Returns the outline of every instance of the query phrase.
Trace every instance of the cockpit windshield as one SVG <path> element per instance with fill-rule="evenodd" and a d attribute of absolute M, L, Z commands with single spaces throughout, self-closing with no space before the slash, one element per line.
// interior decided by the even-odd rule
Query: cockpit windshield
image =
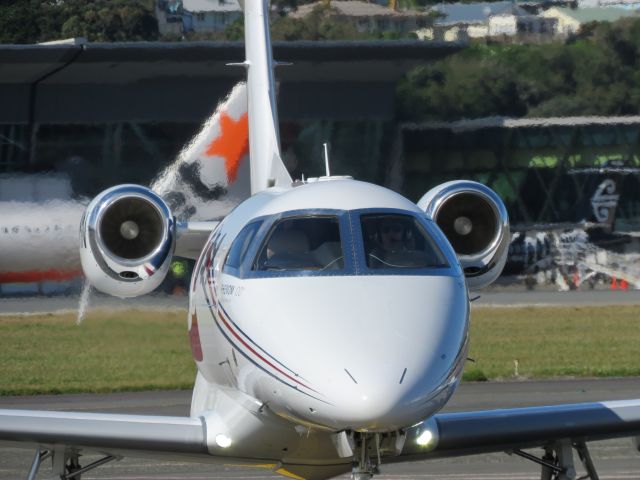
<path fill-rule="evenodd" d="M 314 276 L 388 275 L 446 275 L 459 274 L 455 255 L 435 226 L 418 213 L 394 209 L 328 210 L 299 210 L 255 218 L 240 230 L 230 244 L 223 265 L 224 273 L 241 278 L 256 278 Z"/>
<path fill-rule="evenodd" d="M 449 266 L 445 257 L 431 237 L 418 222 L 415 218 L 409 215 L 386 213 L 366 214 L 361 216 L 361 225 L 364 243 L 366 263 L 369 269 L 408 269 L 445 268 Z"/>
<path fill-rule="evenodd" d="M 344 262 L 338 218 L 334 216 L 308 216 L 302 217 L 284 218 L 273 226 L 258 256 L 253 269 L 261 271 L 313 270 L 318 271 L 344 269 Z"/>

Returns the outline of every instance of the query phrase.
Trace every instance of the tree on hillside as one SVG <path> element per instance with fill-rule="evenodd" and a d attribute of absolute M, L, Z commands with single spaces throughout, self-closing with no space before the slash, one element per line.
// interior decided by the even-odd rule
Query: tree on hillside
<path fill-rule="evenodd" d="M 525 116 L 536 117 L 579 115 L 619 115 L 640 114 L 640 19 L 625 19 L 614 23 L 589 24 L 580 34 L 569 39 L 566 44 L 556 43 L 541 45 L 475 45 L 445 59 L 418 67 L 408 74 L 398 87 L 398 114 L 400 118 L 418 121 L 436 118 L 450 120 L 497 115 L 515 117 Z"/>
<path fill-rule="evenodd" d="M 92 41 L 123 41 L 156 40 L 158 36 L 158 26 L 153 10 L 153 1 L 125 0 L 67 0 L 63 2 L 52 0 L 17 0 L 0 4 L 0 43 L 34 43 L 72 37 L 85 37 Z"/>
<path fill-rule="evenodd" d="M 286 17 L 277 18 L 272 24 L 272 38 L 279 40 L 349 40 L 367 38 L 367 35 L 359 33 L 353 23 L 344 18 L 336 17 L 332 15 L 332 11 L 329 4 L 319 4 L 313 8 L 310 14 L 303 18 L 297 19 Z"/>
<path fill-rule="evenodd" d="M 15 1 L 11 2 L 0 3 L 0 43 L 8 43 L 17 44 L 32 43 L 38 40 L 41 36 L 41 30 L 45 25 L 40 25 L 42 17 L 46 18 L 49 8 L 49 2 L 35 1 Z"/>
<path fill-rule="evenodd" d="M 315 7 L 309 15 L 300 19 L 276 14 L 271 23 L 271 39 L 276 40 L 297 41 L 295 40 L 362 40 L 380 38 L 378 35 L 358 32 L 354 24 L 347 19 L 331 16 L 331 6 L 322 4 Z M 243 20 L 239 19 L 228 27 L 223 33 L 213 33 L 202 35 L 190 34 L 189 39 L 199 39 L 204 38 L 218 40 L 244 40 L 244 29 Z"/>
<path fill-rule="evenodd" d="M 117 41 L 157 40 L 158 36 L 158 24 L 153 12 L 146 9 L 138 2 L 131 0 L 93 1 L 79 8 L 67 11 L 73 14 L 63 23 L 60 34 L 64 37 L 85 37 L 92 41 L 112 42 Z"/>
<path fill-rule="evenodd" d="M 451 120 L 467 117 L 473 118 L 494 115 L 498 112 L 511 116 L 520 116 L 526 114 L 526 107 L 519 94 L 519 86 L 510 66 L 497 57 L 488 56 L 485 50 L 471 49 L 438 62 L 418 67 L 409 73 L 406 80 L 401 83 L 398 88 L 401 116 L 408 119 L 419 120 L 434 118 Z"/>

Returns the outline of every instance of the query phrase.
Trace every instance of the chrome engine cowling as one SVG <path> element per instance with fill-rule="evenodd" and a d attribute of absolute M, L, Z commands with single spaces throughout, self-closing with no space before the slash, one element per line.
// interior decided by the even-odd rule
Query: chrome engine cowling
<path fill-rule="evenodd" d="M 83 271 L 89 282 L 100 291 L 119 297 L 134 297 L 148 293 L 158 287 L 168 273 L 175 245 L 175 235 L 174 220 L 168 207 L 160 197 L 148 188 L 137 185 L 126 184 L 113 187 L 99 194 L 88 206 L 83 217 L 80 229 L 80 254 Z"/>
<path fill-rule="evenodd" d="M 506 262 L 510 238 L 508 214 L 500 197 L 491 189 L 482 184 L 473 181 L 459 180 L 444 183 L 427 192 L 418 202 L 418 206 L 425 211 L 427 215 L 435 221 L 448 239 L 457 255 L 465 274 L 469 288 L 480 288 L 491 284 L 500 274 Z"/>

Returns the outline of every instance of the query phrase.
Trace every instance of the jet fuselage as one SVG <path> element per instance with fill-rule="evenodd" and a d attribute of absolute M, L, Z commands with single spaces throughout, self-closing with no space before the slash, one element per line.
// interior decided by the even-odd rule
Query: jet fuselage
<path fill-rule="evenodd" d="M 212 385 L 237 389 L 260 401 L 278 415 L 302 424 L 330 430 L 392 431 L 413 425 L 438 411 L 448 401 L 459 381 L 466 356 L 469 308 L 465 277 L 454 252 L 439 228 L 412 202 L 385 188 L 348 179 L 330 179 L 279 191 L 271 189 L 251 197 L 231 212 L 211 235 L 197 263 L 192 280 L 189 319 L 192 349 L 200 374 Z"/>

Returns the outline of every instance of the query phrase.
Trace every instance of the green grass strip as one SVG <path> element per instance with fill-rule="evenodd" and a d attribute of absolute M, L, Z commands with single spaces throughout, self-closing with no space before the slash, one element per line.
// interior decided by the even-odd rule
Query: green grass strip
<path fill-rule="evenodd" d="M 640 376 L 640 306 L 604 306 L 600 307 L 534 307 L 512 308 L 477 308 L 472 310 L 469 357 L 475 359 L 476 363 L 467 362 L 464 380 L 492 380 L 524 378 L 585 377 Z"/>
<path fill-rule="evenodd" d="M 75 314 L 32 316 L 0 316 L 0 395 L 19 395 L 55 393 L 104 392 L 192 388 L 195 377 L 195 365 L 192 359 L 188 340 L 186 312 L 117 311 L 109 312 L 96 311 L 89 313 L 81 325 L 75 325 Z"/>
<path fill-rule="evenodd" d="M 101 392 L 191 388 L 195 377 L 195 365 L 192 359 L 188 341 L 186 312 L 114 311 L 95 311 L 90 313 L 80 326 L 75 325 L 75 315 L 0 316 L 0 395 Z M 464 380 L 491 380 L 527 378 L 622 376 L 640 376 L 640 307 L 629 306 L 609 307 L 567 307 L 477 308 L 472 311 L 470 356 L 476 363 L 467 362 Z"/>

